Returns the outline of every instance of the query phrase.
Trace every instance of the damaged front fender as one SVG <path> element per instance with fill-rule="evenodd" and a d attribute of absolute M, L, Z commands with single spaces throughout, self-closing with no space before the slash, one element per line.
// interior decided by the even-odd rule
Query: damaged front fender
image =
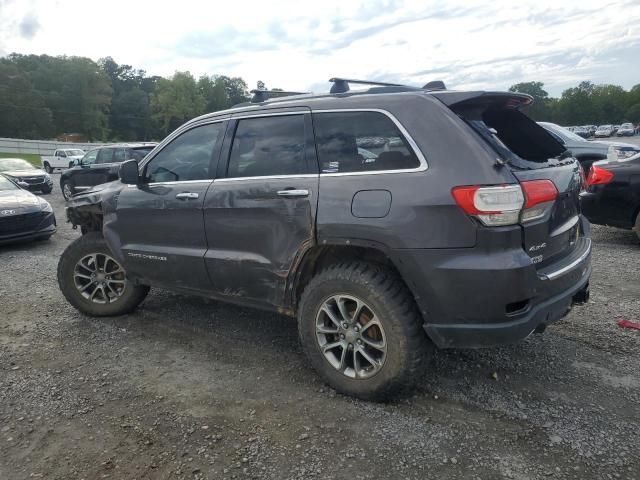
<path fill-rule="evenodd" d="M 114 212 L 119 194 L 124 186 L 120 181 L 114 181 L 109 183 L 97 186 L 85 192 L 73 196 L 69 201 L 66 210 L 67 221 L 72 224 L 74 229 L 80 227 L 83 234 L 90 231 L 102 231 L 104 219 L 110 212 Z"/>

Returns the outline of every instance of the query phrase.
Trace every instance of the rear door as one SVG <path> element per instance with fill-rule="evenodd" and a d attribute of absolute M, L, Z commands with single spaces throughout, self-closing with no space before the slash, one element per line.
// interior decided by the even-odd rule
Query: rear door
<path fill-rule="evenodd" d="M 528 97 L 515 94 L 482 94 L 448 106 L 469 123 L 478 134 L 494 148 L 499 157 L 506 161 L 506 166 L 520 183 L 541 180 L 551 181 L 557 190 L 557 198 L 539 205 L 523 214 L 521 223 L 523 234 L 523 248 L 539 269 L 573 254 L 574 250 L 586 246 L 580 240 L 581 230 L 580 203 L 579 196 L 583 180 L 579 163 L 570 156 L 570 152 L 544 129 L 520 111 L 519 107 L 528 103 Z"/>
<path fill-rule="evenodd" d="M 307 109 L 299 111 L 248 117 L 236 116 L 230 123 L 218 177 L 207 194 L 204 207 L 208 250 L 205 257 L 206 265 L 215 292 L 226 297 L 242 297 L 244 301 L 274 307 L 283 306 L 288 277 L 294 263 L 315 243 L 314 223 L 316 214 L 319 176 L 313 143 L 310 114 Z"/>

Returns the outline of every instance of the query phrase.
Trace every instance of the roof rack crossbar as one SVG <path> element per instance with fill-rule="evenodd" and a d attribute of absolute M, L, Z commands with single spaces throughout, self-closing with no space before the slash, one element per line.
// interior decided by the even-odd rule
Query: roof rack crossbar
<path fill-rule="evenodd" d="M 302 95 L 310 92 L 299 92 L 276 90 L 261 90 L 255 89 L 250 91 L 253 95 L 249 103 L 260 103 L 264 102 L 270 98 L 282 96 L 297 95 Z"/>
<path fill-rule="evenodd" d="M 401 84 L 374 81 L 353 79 L 349 79 L 334 77 L 328 81 L 333 83 L 329 93 L 347 93 L 350 89 L 349 83 L 355 84 L 396 87 L 405 86 Z"/>

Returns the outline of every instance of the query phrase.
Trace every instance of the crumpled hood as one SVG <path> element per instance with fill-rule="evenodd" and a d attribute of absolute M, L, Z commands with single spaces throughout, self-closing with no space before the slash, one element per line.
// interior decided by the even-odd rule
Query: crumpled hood
<path fill-rule="evenodd" d="M 16 190 L 0 191 L 0 211 L 5 210 L 16 210 L 16 214 L 36 212 L 41 210 L 41 206 L 40 199 L 35 195 L 25 190 L 17 189 Z"/>
<path fill-rule="evenodd" d="M 117 198 L 118 194 L 125 186 L 119 179 L 111 182 L 94 186 L 90 189 L 74 195 L 68 202 L 68 208 L 72 208 L 85 205 L 97 204 Z"/>

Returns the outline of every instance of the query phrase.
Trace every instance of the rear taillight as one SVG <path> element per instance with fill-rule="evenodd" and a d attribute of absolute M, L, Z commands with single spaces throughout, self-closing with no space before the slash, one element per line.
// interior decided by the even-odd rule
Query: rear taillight
<path fill-rule="evenodd" d="M 551 208 L 558 195 L 558 191 L 554 183 L 550 180 L 539 180 L 525 181 L 521 183 L 526 200 L 525 206 L 522 212 L 521 221 L 524 222 L 535 220 L 544 217 Z"/>
<path fill-rule="evenodd" d="M 457 203 L 466 213 L 479 219 L 484 225 L 491 226 L 495 226 L 512 225 L 518 223 L 521 210 L 524 203 L 524 197 L 520 185 L 505 185 L 503 186 L 468 186 L 456 187 L 452 189 L 452 194 Z"/>
<path fill-rule="evenodd" d="M 469 215 L 476 217 L 486 226 L 499 226 L 512 225 L 522 222 L 531 221 L 543 217 L 550 209 L 558 195 L 558 191 L 552 181 L 548 180 L 523 181 L 521 184 L 497 186 L 464 186 L 452 188 L 452 195 L 459 206 Z"/>
<path fill-rule="evenodd" d="M 598 166 L 594 165 L 591 168 L 587 177 L 587 186 L 602 184 L 606 184 L 611 182 L 614 176 L 613 172 L 610 171 Z"/>

